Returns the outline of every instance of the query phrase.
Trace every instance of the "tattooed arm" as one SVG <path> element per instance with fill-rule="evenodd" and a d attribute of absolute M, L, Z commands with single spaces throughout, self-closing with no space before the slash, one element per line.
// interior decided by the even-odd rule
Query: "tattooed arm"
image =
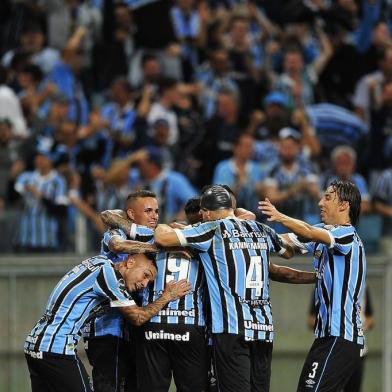
<path fill-rule="evenodd" d="M 284 283 L 299 284 L 310 284 L 316 282 L 316 275 L 314 272 L 310 272 L 298 270 L 284 266 L 277 265 L 270 262 L 269 265 L 269 275 L 271 280 L 280 282 Z"/>
<path fill-rule="evenodd" d="M 164 306 L 170 302 L 178 299 L 187 294 L 191 291 L 191 287 L 190 283 L 185 280 L 181 280 L 177 282 L 172 281 L 167 283 L 164 291 L 162 295 L 155 301 L 145 306 L 141 307 L 135 306 L 124 307 L 118 308 L 123 314 L 131 323 L 133 325 L 140 326 L 147 322 L 161 310 Z"/>
<path fill-rule="evenodd" d="M 123 239 L 119 236 L 113 236 L 110 240 L 108 246 L 111 251 L 117 253 L 126 253 L 130 254 L 147 253 L 155 253 L 159 251 L 156 245 L 137 241 Z"/>
<path fill-rule="evenodd" d="M 128 235 L 131 231 L 132 221 L 127 217 L 126 213 L 122 210 L 107 210 L 100 213 L 101 218 L 105 225 L 106 225 L 111 228 L 118 228 L 122 230 Z"/>

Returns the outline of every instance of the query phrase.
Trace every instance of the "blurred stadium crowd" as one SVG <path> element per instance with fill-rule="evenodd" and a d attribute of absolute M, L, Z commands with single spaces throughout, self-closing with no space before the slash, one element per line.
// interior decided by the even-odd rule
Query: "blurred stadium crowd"
<path fill-rule="evenodd" d="M 388 238 L 392 230 L 392 3 L 379 0 L 261 0 L 247 1 L 225 0 L 29 0 L 2 0 L 0 6 L 0 222 L 3 228 L 0 250 L 26 252 L 73 252 L 80 233 L 77 229 L 79 216 L 87 217 L 90 250 L 97 250 L 99 234 L 105 230 L 97 214 L 105 209 L 122 208 L 128 193 L 139 188 L 150 189 L 158 195 L 161 222 L 182 218 L 184 203 L 207 183 L 228 184 L 236 193 L 239 205 L 255 212 L 258 199 L 267 197 L 288 215 L 315 223 L 319 221 L 317 203 L 321 193 L 331 181 L 337 178 L 352 180 L 360 188 L 363 200 L 360 231 L 370 251 L 392 251 Z"/>

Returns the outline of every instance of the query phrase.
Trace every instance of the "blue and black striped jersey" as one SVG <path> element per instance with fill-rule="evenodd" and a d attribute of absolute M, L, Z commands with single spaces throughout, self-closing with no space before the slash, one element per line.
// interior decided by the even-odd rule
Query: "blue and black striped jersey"
<path fill-rule="evenodd" d="M 149 321 L 153 323 L 174 324 L 186 324 L 204 326 L 205 322 L 203 310 L 204 283 L 204 273 L 199 261 L 195 258 L 190 260 L 182 257 L 177 253 L 163 251 L 158 253 L 156 258 L 157 270 L 157 276 L 154 282 L 150 283 L 148 287 L 143 292 L 143 306 L 156 300 L 163 293 L 166 283 L 172 280 L 177 281 L 185 278 L 192 286 L 192 292 L 175 301 L 172 301 L 168 304 L 155 316 Z M 131 235 L 135 240 L 153 243 L 154 239 L 154 231 L 146 227 L 137 225 L 132 225 Z"/>
<path fill-rule="evenodd" d="M 354 227 L 350 225 L 322 225 L 316 225 L 327 230 L 331 240 L 330 246 L 323 244 L 311 242 L 302 244 L 305 249 L 314 254 L 313 265 L 317 274 L 316 291 L 315 289 L 316 322 L 315 333 L 316 337 L 336 336 L 363 345 L 364 340 L 361 317 L 360 317 L 362 297 L 365 289 L 366 269 L 366 259 L 363 244 Z"/>
<path fill-rule="evenodd" d="M 200 259 L 204 267 L 210 300 L 212 324 L 212 333 L 227 333 L 244 335 L 247 340 L 261 340 L 272 341 L 274 333 L 269 290 L 269 258 L 270 252 L 284 252 L 283 243 L 280 237 L 269 227 L 260 223 L 252 221 L 245 221 L 234 218 L 229 218 L 203 223 L 189 229 L 175 230 L 182 245 L 198 250 Z"/>
<path fill-rule="evenodd" d="M 108 311 L 99 316 L 92 318 L 90 322 L 83 327 L 83 338 L 90 338 L 98 336 L 103 336 L 110 335 L 124 337 L 126 330 L 124 327 L 124 319 L 117 309 L 109 309 Z M 126 260 L 130 255 L 126 253 L 118 253 L 112 252 L 109 248 L 109 243 L 112 238 L 117 236 L 125 240 L 127 239 L 127 235 L 120 229 L 109 229 L 104 234 L 101 243 L 101 250 L 100 255 L 105 256 L 114 263 L 119 263 Z"/>
<path fill-rule="evenodd" d="M 90 322 L 85 325 L 83 329 L 83 337 L 87 338 L 110 335 L 121 337 L 127 337 L 126 334 L 127 330 L 124 327 L 124 319 L 118 310 L 114 309 L 111 309 L 99 316 L 92 318 Z M 129 254 L 117 253 L 114 252 L 109 249 L 109 243 L 113 237 L 119 236 L 122 239 L 127 239 L 127 237 L 123 230 L 119 229 L 109 229 L 104 234 L 101 243 L 101 250 L 100 255 L 105 256 L 113 262 L 115 263 L 125 261 L 129 256 Z"/>
<path fill-rule="evenodd" d="M 19 224 L 19 228 L 16 243 L 18 246 L 29 247 L 58 248 L 59 244 L 58 236 L 59 234 L 59 223 L 57 217 L 52 214 L 42 199 L 34 197 L 32 193 L 28 190 L 28 186 L 33 186 L 41 193 L 43 198 L 58 206 L 67 206 L 68 202 L 66 181 L 63 176 L 53 169 L 48 175 L 42 176 L 38 171 L 28 172 L 23 172 L 17 179 L 15 186 L 15 190 L 23 196 L 24 208 Z"/>
<path fill-rule="evenodd" d="M 96 256 L 82 262 L 71 270 L 61 279 L 52 292 L 47 304 L 45 313 L 27 337 L 24 347 L 25 351 L 48 352 L 69 355 L 74 355 L 80 336 L 80 331 L 83 325 L 94 313 L 107 307 L 131 306 L 135 304 L 126 288 L 125 283 L 120 273 L 114 269 L 113 263 L 104 256 Z"/>

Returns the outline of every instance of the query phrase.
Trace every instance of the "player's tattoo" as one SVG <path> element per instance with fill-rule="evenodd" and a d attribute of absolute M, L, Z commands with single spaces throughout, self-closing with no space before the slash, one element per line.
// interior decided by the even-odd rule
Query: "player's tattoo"
<path fill-rule="evenodd" d="M 129 234 L 131 230 L 132 222 L 127 216 L 125 212 L 122 210 L 107 210 L 100 213 L 101 218 L 104 224 L 111 228 L 118 228 L 122 230 L 126 233 Z"/>
<path fill-rule="evenodd" d="M 120 309 L 133 325 L 137 325 L 138 326 L 142 325 L 148 321 L 153 317 L 171 301 L 176 300 L 190 292 L 191 287 L 190 283 L 183 280 L 176 282 L 169 282 L 166 287 L 162 295 L 155 301 L 145 306 L 141 307 L 134 306 L 130 307 L 124 307 Z"/>
<path fill-rule="evenodd" d="M 316 275 L 314 272 L 310 272 L 298 270 L 284 266 L 279 266 L 274 264 L 270 262 L 269 265 L 269 276 L 271 280 L 285 283 L 298 284 L 310 284 L 316 282 Z"/>
<path fill-rule="evenodd" d="M 108 245 L 110 250 L 117 253 L 126 253 L 130 254 L 147 253 L 155 253 L 159 251 L 156 245 L 137 241 L 129 240 L 125 240 L 118 236 L 113 236 L 110 241 Z"/>

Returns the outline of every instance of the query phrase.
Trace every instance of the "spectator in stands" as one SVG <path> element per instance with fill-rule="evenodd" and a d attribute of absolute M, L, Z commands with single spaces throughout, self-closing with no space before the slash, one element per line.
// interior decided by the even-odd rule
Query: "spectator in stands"
<path fill-rule="evenodd" d="M 392 39 L 391 35 L 387 21 L 381 19 L 375 24 L 371 33 L 367 38 L 367 39 L 370 44 L 366 51 L 362 53 L 361 64 L 361 68 L 362 74 L 368 74 L 377 71 L 378 67 L 379 53 L 381 53 L 387 48 L 392 46 Z M 373 6 L 378 7 L 382 6 L 379 0 L 378 2 L 373 2 Z M 370 0 L 367 5 L 368 7 L 372 5 Z"/>
<path fill-rule="evenodd" d="M 352 40 L 348 39 L 349 33 L 345 27 L 333 21 L 325 25 L 326 34 L 328 34 L 333 49 L 333 53 L 320 75 L 317 91 L 320 100 L 344 107 L 351 110 L 353 108 L 352 97 L 357 82 L 362 74 L 362 57 Z"/>
<path fill-rule="evenodd" d="M 110 91 L 111 101 L 106 103 L 102 108 L 101 114 L 103 119 L 106 123 L 111 138 L 113 143 L 113 158 L 123 157 L 131 151 L 134 147 L 136 137 L 135 122 L 137 116 L 137 112 L 133 100 L 133 91 L 127 79 L 123 77 L 118 77 L 112 82 Z"/>
<path fill-rule="evenodd" d="M 254 153 L 254 137 L 248 134 L 240 134 L 234 142 L 233 155 L 231 159 L 224 160 L 218 163 L 215 169 L 213 180 L 213 184 L 221 184 L 228 185 L 233 191 L 236 196 L 238 205 L 249 210 L 255 210 L 258 200 L 256 188 L 266 175 L 261 169 L 261 166 L 252 160 Z"/>
<path fill-rule="evenodd" d="M 51 98 L 51 103 L 49 113 L 47 117 L 41 117 L 39 111 L 34 117 L 32 121 L 32 134 L 36 136 L 41 135 L 51 137 L 53 137 L 55 129 L 63 122 L 68 119 L 68 115 L 70 106 L 70 99 L 64 95 L 60 93 L 55 93 Z"/>
<path fill-rule="evenodd" d="M 135 49 L 135 43 L 133 38 L 134 32 L 134 26 L 132 22 L 131 11 L 125 3 L 112 0 L 104 0 L 102 6 L 103 21 L 102 24 L 102 31 L 99 39 L 95 43 L 93 51 L 93 67 L 96 96 L 102 97 L 102 89 L 106 89 L 110 87 L 110 83 L 116 78 L 122 75 L 128 75 Z M 116 59 L 116 61 L 107 61 L 107 59 Z M 137 85 L 132 80 L 132 84 Z"/>
<path fill-rule="evenodd" d="M 384 251 L 388 252 L 388 254 L 392 254 L 392 243 L 391 239 L 392 231 L 392 165 L 388 165 L 390 167 L 382 171 L 376 183 L 375 188 L 373 192 L 374 208 L 376 212 L 380 214 L 383 218 L 383 226 L 382 231 L 383 239 L 381 245 Z"/>
<path fill-rule="evenodd" d="M 206 25 L 207 21 L 201 17 L 205 14 L 199 14 L 199 12 L 195 5 L 195 0 L 178 0 L 174 6 L 170 10 L 172 25 L 177 39 L 181 46 L 182 72 L 184 81 L 191 81 L 193 73 L 199 63 L 199 57 L 198 48 L 204 46 L 206 39 Z"/>
<path fill-rule="evenodd" d="M 320 143 L 310 122 L 304 110 L 298 109 L 292 112 L 288 109 L 288 97 L 284 93 L 277 91 L 273 91 L 265 97 L 264 102 L 265 111 L 254 111 L 251 117 L 247 132 L 255 136 L 256 138 L 254 159 L 261 164 L 263 170 L 268 172 L 279 162 L 279 131 L 286 127 L 294 127 L 302 132 L 302 137 L 301 160 L 306 161 L 312 158 L 316 158 L 320 155 L 321 149 Z"/>
<path fill-rule="evenodd" d="M 80 73 L 82 69 L 82 57 L 83 53 L 79 46 L 86 33 L 86 29 L 80 27 L 75 32 L 71 38 L 70 38 L 66 47 L 62 53 L 62 60 L 58 62 L 49 75 L 48 80 L 52 82 L 57 88 L 59 92 L 66 96 L 70 100 L 69 115 L 69 119 L 79 124 L 84 125 L 88 123 L 89 106 L 80 78 Z M 48 108 L 46 112 L 50 112 Z"/>
<path fill-rule="evenodd" d="M 20 102 L 17 96 L 11 88 L 7 86 L 8 74 L 7 70 L 4 66 L 0 66 L 0 117 L 8 118 L 12 125 L 12 130 L 13 138 L 21 139 L 26 138 L 29 134 L 23 114 Z"/>
<path fill-rule="evenodd" d="M 174 145 L 178 140 L 179 135 L 178 132 L 178 125 L 176 113 L 174 111 L 174 107 L 178 99 L 178 86 L 177 81 L 171 78 L 164 78 L 160 81 L 159 88 L 159 101 L 152 104 L 151 109 L 149 113 L 147 118 L 150 125 L 154 123 L 158 119 L 165 119 L 169 124 L 170 129 L 169 138 L 169 144 Z"/>
<path fill-rule="evenodd" d="M 167 120 L 163 119 L 157 119 L 152 125 L 151 136 L 146 144 L 146 147 L 155 147 L 159 152 L 162 158 L 162 169 L 174 169 L 173 148 L 169 144 L 170 126 Z"/>
<path fill-rule="evenodd" d="M 232 75 L 228 52 L 222 48 L 217 48 L 210 51 L 209 61 L 202 64 L 196 72 L 195 78 L 202 88 L 200 98 L 203 109 L 203 116 L 205 119 L 209 119 L 215 115 L 217 110 L 217 102 L 218 92 L 223 89 L 234 91 L 238 93 L 238 87 Z"/>
<path fill-rule="evenodd" d="M 0 213 L 13 202 L 13 187 L 16 177 L 23 171 L 25 166 L 20 149 L 16 145 L 12 143 L 12 123 L 6 118 L 0 118 Z"/>
<path fill-rule="evenodd" d="M 195 185 L 199 186 L 200 188 L 204 185 L 199 180 L 199 171 L 201 163 L 197 158 L 197 151 L 199 146 L 201 146 L 205 136 L 205 130 L 201 115 L 197 109 L 196 105 L 193 105 L 192 100 L 189 94 L 180 91 L 175 110 L 177 115 L 179 131 L 179 139 L 175 149 L 175 169 L 183 174 Z"/>
<path fill-rule="evenodd" d="M 325 173 L 322 188 L 325 191 L 331 183 L 336 180 L 349 181 L 355 184 L 361 193 L 361 214 L 368 214 L 371 210 L 370 196 L 365 178 L 360 174 L 356 172 L 356 168 L 357 154 L 353 148 L 349 146 L 337 146 L 331 153 L 331 161 L 333 169 Z"/>
<path fill-rule="evenodd" d="M 29 55 L 32 63 L 40 67 L 44 74 L 49 74 L 60 59 L 60 52 L 56 49 L 46 46 L 46 38 L 42 28 L 38 23 L 29 23 L 24 26 L 20 40 L 20 47 L 16 49 L 12 49 L 4 54 L 2 60 L 2 64 L 7 67 L 11 66 L 12 60 L 17 53 L 25 53 Z"/>
<path fill-rule="evenodd" d="M 34 161 L 35 170 L 31 172 L 24 172 L 19 175 L 15 184 L 15 190 L 22 196 L 24 204 L 24 208 L 22 216 L 19 223 L 18 235 L 15 244 L 17 251 L 22 252 L 31 253 L 55 252 L 59 250 L 59 246 L 60 240 L 58 236 L 59 225 L 64 223 L 64 219 L 66 215 L 68 202 L 66 184 L 64 177 L 60 175 L 53 169 L 52 158 L 49 152 L 43 147 L 38 146 L 37 154 Z"/>
<path fill-rule="evenodd" d="M 283 64 L 283 72 L 279 77 L 275 84 L 275 88 L 284 92 L 289 96 L 289 103 L 292 108 L 301 107 L 313 103 L 314 99 L 314 88 L 320 74 L 324 68 L 332 54 L 332 47 L 328 38 L 319 26 L 317 30 L 320 42 L 320 55 L 310 64 L 306 66 L 301 49 L 293 47 L 288 48 L 284 53 Z"/>
<path fill-rule="evenodd" d="M 198 157 L 202 163 L 200 174 L 202 178 L 202 183 L 207 184 L 211 182 L 215 165 L 220 161 L 230 158 L 232 154 L 234 142 L 243 131 L 241 128 L 239 114 L 240 103 L 238 94 L 234 91 L 223 87 L 218 94 L 217 109 L 217 115 L 215 116 L 205 124 L 205 136 L 200 145 Z"/>
<path fill-rule="evenodd" d="M 381 98 L 382 86 L 392 81 L 392 47 L 387 47 L 380 54 L 378 65 L 378 70 L 362 77 L 358 82 L 355 89 L 355 93 L 353 98 L 353 102 L 356 112 L 359 116 L 369 122 L 370 111 L 380 106 Z"/>
<path fill-rule="evenodd" d="M 366 157 L 366 165 L 365 169 L 381 170 L 388 166 L 388 154 L 386 150 L 391 133 L 390 129 L 392 122 L 392 80 L 383 85 L 381 95 L 381 101 L 380 106 L 372 109 L 370 113 L 370 133 L 366 150 L 368 154 Z"/>
<path fill-rule="evenodd" d="M 279 206 L 279 210 L 288 215 L 295 217 L 299 219 L 303 219 L 308 209 L 320 198 L 320 194 L 318 178 L 315 172 L 307 165 L 300 161 L 299 157 L 301 146 L 301 134 L 293 128 L 283 128 L 279 133 L 279 155 L 280 161 L 270 172 L 260 188 L 262 198 L 266 197 L 273 203 Z"/>
<path fill-rule="evenodd" d="M 67 46 L 69 38 L 74 34 L 77 29 L 81 27 L 86 30 L 81 43 L 83 68 L 91 66 L 91 53 L 94 41 L 98 40 L 101 31 L 102 15 L 99 10 L 91 6 L 90 2 L 86 2 L 81 0 L 68 0 L 66 1 L 57 1 L 52 6 L 48 8 L 48 15 L 47 17 L 49 42 L 51 46 L 62 49 Z"/>
<path fill-rule="evenodd" d="M 188 199 L 196 195 L 196 191 L 187 179 L 181 173 L 170 170 L 163 170 L 162 165 L 162 156 L 157 148 L 151 147 L 149 149 L 132 154 L 126 159 L 113 166 L 109 171 L 106 180 L 110 182 L 115 182 L 119 178 L 129 171 L 131 164 L 136 164 L 137 170 L 132 172 L 130 178 L 129 183 L 132 189 L 147 189 L 153 191 L 157 196 L 158 202 L 160 206 L 160 219 L 164 222 L 169 222 L 175 219 L 183 220 L 183 208 Z"/>
<path fill-rule="evenodd" d="M 145 53 L 142 58 L 141 62 L 142 74 L 143 75 L 141 83 L 139 90 L 142 90 L 144 86 L 149 85 L 147 86 L 152 86 L 154 94 L 157 94 L 159 89 L 159 83 L 163 76 L 161 66 L 158 57 L 152 54 Z"/>
<path fill-rule="evenodd" d="M 226 37 L 223 38 L 226 49 L 228 50 L 229 58 L 232 64 L 232 68 L 234 72 L 241 74 L 242 77 L 252 76 L 254 80 L 259 80 L 261 68 L 263 64 L 263 53 L 262 46 L 255 40 L 253 38 L 250 33 L 250 26 L 248 18 L 239 15 L 232 18 L 230 25 L 230 30 Z"/>

